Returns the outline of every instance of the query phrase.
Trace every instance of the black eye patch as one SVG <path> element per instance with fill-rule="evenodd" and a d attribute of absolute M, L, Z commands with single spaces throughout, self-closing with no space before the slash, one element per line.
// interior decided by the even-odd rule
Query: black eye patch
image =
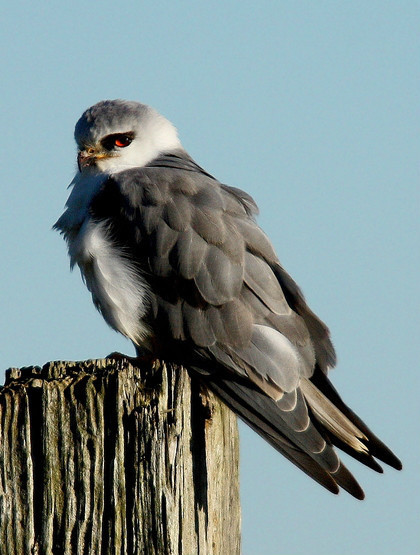
<path fill-rule="evenodd" d="M 124 148 L 130 145 L 134 138 L 134 132 L 127 132 L 125 133 L 121 133 L 111 134 L 105 137 L 101 141 L 101 145 L 107 150 L 112 150 L 115 148 Z"/>

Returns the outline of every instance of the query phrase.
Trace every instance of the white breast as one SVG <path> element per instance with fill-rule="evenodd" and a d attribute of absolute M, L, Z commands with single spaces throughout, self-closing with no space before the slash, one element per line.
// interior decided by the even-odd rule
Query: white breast
<path fill-rule="evenodd" d="M 73 264 L 77 263 L 95 304 L 109 325 L 133 341 L 137 345 L 141 344 L 150 332 L 142 319 L 148 307 L 148 288 L 146 283 L 141 277 L 131 261 L 113 245 L 107 234 L 104 223 L 94 223 L 90 218 L 85 221 L 76 237 L 69 242 L 69 253 Z"/>
<path fill-rule="evenodd" d="M 143 343 L 150 331 L 142 320 L 148 306 L 148 286 L 130 260 L 112 242 L 108 235 L 105 223 L 96 223 L 91 220 L 88 210 L 90 203 L 108 175 L 102 174 L 87 175 L 78 173 L 72 183 L 73 189 L 67 201 L 65 211 L 54 227 L 63 232 L 68 243 L 69 252 L 72 268 L 76 263 L 80 268 L 83 279 L 91 292 L 94 303 L 110 326 L 129 338 L 138 345 Z"/>

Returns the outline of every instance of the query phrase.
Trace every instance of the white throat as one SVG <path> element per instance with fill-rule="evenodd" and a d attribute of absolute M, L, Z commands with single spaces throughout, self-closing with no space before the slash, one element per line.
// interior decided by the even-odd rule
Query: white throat
<path fill-rule="evenodd" d="M 134 167 L 143 167 L 161 154 L 167 152 L 171 152 L 182 148 L 175 126 L 151 107 L 144 105 L 140 105 L 137 117 L 124 119 L 116 124 L 114 121 L 106 126 L 99 126 L 92 138 L 97 142 L 107 135 L 130 132 L 134 132 L 134 138 L 130 145 L 116 150 L 110 158 L 97 159 L 96 166 L 98 172 L 115 173 Z M 87 168 L 88 171 L 95 172 L 94 168 Z"/>

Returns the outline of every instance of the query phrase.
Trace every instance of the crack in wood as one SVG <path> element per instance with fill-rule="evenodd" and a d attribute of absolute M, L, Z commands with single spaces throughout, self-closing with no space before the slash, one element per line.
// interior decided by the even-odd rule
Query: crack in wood
<path fill-rule="evenodd" d="M 180 367 L 157 362 L 153 367 L 138 368 L 122 357 L 118 359 L 91 360 L 82 362 L 52 362 L 43 366 L 8 370 L 5 384 L 0 390 L 0 542 L 2 555 L 78 554 L 215 555 L 240 555 L 240 517 L 238 471 L 238 436 L 236 419 L 230 411 Z"/>

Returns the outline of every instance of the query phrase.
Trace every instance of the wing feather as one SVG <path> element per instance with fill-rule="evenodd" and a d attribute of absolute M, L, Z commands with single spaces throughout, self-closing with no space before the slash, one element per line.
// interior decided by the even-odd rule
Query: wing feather
<path fill-rule="evenodd" d="M 170 252 L 179 239 L 182 234 L 179 233 L 173 229 L 162 219 L 158 223 L 150 237 L 150 241 L 151 253 L 158 257 L 168 256 Z"/>
<path fill-rule="evenodd" d="M 163 212 L 163 219 L 173 230 L 180 231 L 184 231 L 188 229 L 191 223 L 192 211 L 192 207 L 188 197 L 178 194 L 173 198 L 169 198 L 165 205 L 165 208 Z"/>
<path fill-rule="evenodd" d="M 113 238 L 150 286 L 150 309 L 146 317 L 147 325 L 173 360 L 188 363 L 225 402 L 246 422 L 293 463 L 332 492 L 337 493 L 340 485 L 357 498 L 364 497 L 361 488 L 339 459 L 333 448 L 335 444 L 375 470 L 381 470 L 373 455 L 398 468 L 401 463 L 341 400 L 326 377 L 327 369 L 335 364 L 335 355 L 327 327 L 309 308 L 298 286 L 280 265 L 270 241 L 257 225 L 253 217 L 258 211 L 253 199 L 240 190 L 221 184 L 198 166 L 187 154 L 181 152 L 163 155 L 145 167 L 127 170 L 110 177 L 92 202 L 90 215 L 96 220 L 105 222 Z"/>
<path fill-rule="evenodd" d="M 282 290 L 273 272 L 268 264 L 262 259 L 246 251 L 245 258 L 245 263 L 244 280 L 246 284 L 261 301 L 268 307 L 270 311 L 276 314 L 291 314 L 291 309 L 287 303 Z"/>
<path fill-rule="evenodd" d="M 209 247 L 208 243 L 190 227 L 178 234 L 175 248 L 172 252 L 173 265 L 174 269 L 180 273 L 180 275 L 186 279 L 192 279 L 196 277 L 204 263 L 205 257 Z"/>
<path fill-rule="evenodd" d="M 238 296 L 242 287 L 243 267 L 239 264 L 234 263 L 224 254 L 222 250 L 213 245 L 209 245 L 206 254 L 204 262 L 194 280 L 199 291 L 203 297 L 209 304 L 216 305 L 220 305 L 229 301 Z"/>

